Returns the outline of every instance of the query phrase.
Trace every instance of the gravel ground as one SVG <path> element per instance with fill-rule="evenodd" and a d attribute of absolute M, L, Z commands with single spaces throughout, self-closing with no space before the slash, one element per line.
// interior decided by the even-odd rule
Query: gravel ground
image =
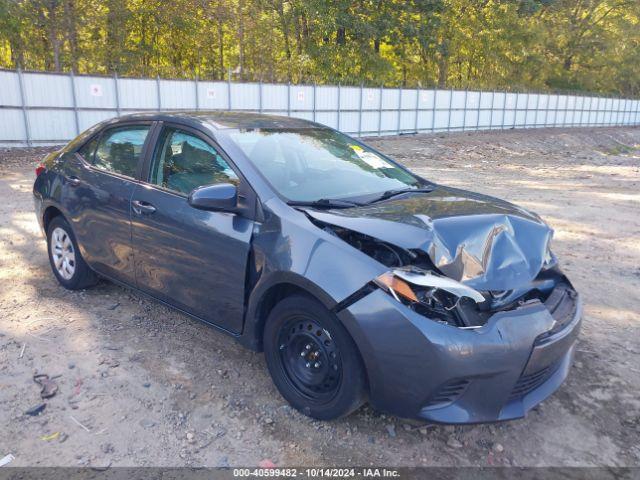
<path fill-rule="evenodd" d="M 105 281 L 87 291 L 71 293 L 59 287 L 49 269 L 45 245 L 33 214 L 31 191 L 35 165 L 46 149 L 0 150 L 0 426 L 0 457 L 10 453 L 16 457 L 11 466 L 199 466 L 256 465 L 267 458 L 279 466 L 292 465 L 469 465 L 568 466 L 583 465 L 640 466 L 640 299 L 640 128 L 541 130 L 409 136 L 369 140 L 373 144 L 425 176 L 442 183 L 503 197 L 540 213 L 556 230 L 554 248 L 567 272 L 585 299 L 585 318 L 575 366 L 565 386 L 522 420 L 499 424 L 453 427 L 421 424 L 383 415 L 366 406 L 344 420 L 323 423 L 311 420 L 292 410 L 273 387 L 261 355 L 242 349 L 234 340 L 167 308 Z M 39 386 L 32 380 L 35 373 L 47 373 L 59 387 L 39 416 L 24 415 L 28 409 L 41 403 Z"/>

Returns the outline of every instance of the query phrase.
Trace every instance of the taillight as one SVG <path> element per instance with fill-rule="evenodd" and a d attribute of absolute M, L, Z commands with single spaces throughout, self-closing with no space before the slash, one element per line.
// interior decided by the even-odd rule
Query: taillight
<path fill-rule="evenodd" d="M 37 177 L 38 176 L 43 172 L 47 169 L 46 168 L 44 164 L 40 164 L 36 167 L 35 172 Z"/>

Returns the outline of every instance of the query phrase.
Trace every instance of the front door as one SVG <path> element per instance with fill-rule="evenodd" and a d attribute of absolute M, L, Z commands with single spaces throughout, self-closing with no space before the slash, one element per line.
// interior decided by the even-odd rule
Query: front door
<path fill-rule="evenodd" d="M 196 132 L 166 125 L 160 134 L 150 163 L 148 184 L 136 186 L 132 199 L 132 234 L 137 284 L 140 289 L 235 334 L 241 332 L 244 306 L 244 290 L 253 221 L 233 213 L 212 212 L 195 209 L 188 204 L 187 196 L 195 187 L 219 183 L 240 183 L 240 177 L 207 139 Z"/>
<path fill-rule="evenodd" d="M 84 258 L 93 269 L 116 280 L 135 285 L 133 258 L 131 239 L 130 200 L 137 182 L 139 165 L 142 159 L 146 141 L 151 125 L 149 124 L 119 126 L 106 130 L 83 146 L 68 163 L 62 202 L 68 211 L 70 220 Z"/>

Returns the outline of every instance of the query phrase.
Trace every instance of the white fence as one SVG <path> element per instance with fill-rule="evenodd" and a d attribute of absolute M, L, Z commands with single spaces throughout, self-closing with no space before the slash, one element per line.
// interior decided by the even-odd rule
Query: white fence
<path fill-rule="evenodd" d="M 634 125 L 640 124 L 640 100 L 606 97 L 504 92 L 300 85 L 124 78 L 0 70 L 0 146 L 42 145 L 64 143 L 97 122 L 130 112 L 186 109 L 201 110 L 215 109 L 251 111 L 299 117 L 315 121 L 357 136 L 369 136 L 448 131 L 552 127 Z"/>

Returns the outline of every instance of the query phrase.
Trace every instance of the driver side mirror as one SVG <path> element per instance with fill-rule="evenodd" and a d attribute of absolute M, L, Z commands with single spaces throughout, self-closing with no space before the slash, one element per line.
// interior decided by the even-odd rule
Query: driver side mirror
<path fill-rule="evenodd" d="M 188 202 L 192 207 L 203 210 L 228 212 L 233 213 L 237 212 L 238 208 L 238 190 L 235 185 L 228 183 L 219 184 L 199 187 L 193 190 L 188 197 Z"/>

